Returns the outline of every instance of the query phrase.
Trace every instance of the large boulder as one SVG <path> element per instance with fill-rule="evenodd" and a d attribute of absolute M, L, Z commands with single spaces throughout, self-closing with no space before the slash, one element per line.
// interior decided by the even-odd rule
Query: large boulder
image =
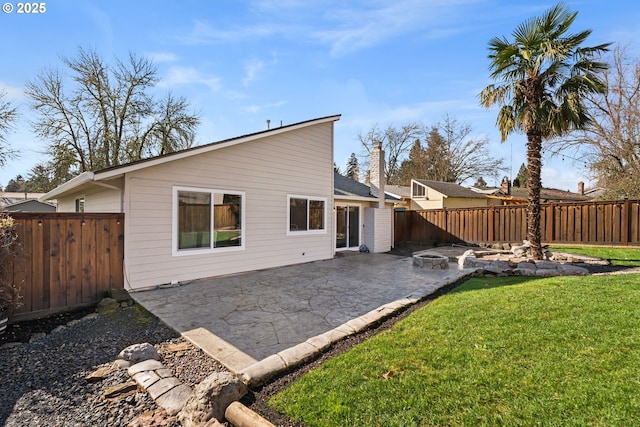
<path fill-rule="evenodd" d="M 199 426 L 209 421 L 214 418 L 220 421 L 224 420 L 225 409 L 233 402 L 237 401 L 248 392 L 248 387 L 231 373 L 225 372 L 217 372 L 210 375 L 197 385 L 186 404 L 178 416 L 179 421 L 183 427 L 194 427 Z"/>
<path fill-rule="evenodd" d="M 154 346 L 148 343 L 142 343 L 140 344 L 135 344 L 128 347 L 121 351 L 117 358 L 131 363 L 132 364 L 151 359 L 156 360 L 160 360 L 160 356 Z"/>

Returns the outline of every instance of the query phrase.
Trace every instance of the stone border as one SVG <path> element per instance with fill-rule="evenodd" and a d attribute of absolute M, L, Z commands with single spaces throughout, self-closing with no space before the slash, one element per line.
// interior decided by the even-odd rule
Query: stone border
<path fill-rule="evenodd" d="M 132 365 L 128 368 L 127 372 L 136 382 L 140 387 L 148 393 L 151 398 L 171 416 L 176 415 L 183 408 L 190 396 L 192 391 L 191 387 L 181 383 L 178 379 L 174 377 L 171 371 L 165 367 L 160 361 L 153 359 L 149 359 Z"/>
<path fill-rule="evenodd" d="M 471 270 L 467 273 L 456 277 L 444 282 L 436 289 L 430 286 L 416 291 L 404 298 L 383 305 L 359 317 L 353 319 L 327 332 L 310 338 L 304 342 L 263 359 L 238 372 L 239 377 L 251 388 L 263 385 L 276 376 L 293 369 L 318 356 L 332 344 L 346 337 L 365 330 L 395 313 L 422 300 L 442 288 L 455 283 L 466 277 L 473 275 L 476 270 Z"/>

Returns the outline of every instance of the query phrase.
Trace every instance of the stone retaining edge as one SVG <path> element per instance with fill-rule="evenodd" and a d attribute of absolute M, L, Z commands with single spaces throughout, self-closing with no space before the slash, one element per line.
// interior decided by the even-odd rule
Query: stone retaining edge
<path fill-rule="evenodd" d="M 430 290 L 426 288 L 422 291 L 417 291 L 408 296 L 384 305 L 322 334 L 312 337 L 302 343 L 261 360 L 238 372 L 238 377 L 251 388 L 261 386 L 276 376 L 294 368 L 319 355 L 332 344 L 346 337 L 365 330 L 372 325 L 388 317 L 404 308 L 414 304 L 427 297 L 442 288 L 457 282 L 464 278 L 475 274 L 475 269 L 465 274 L 451 279 L 443 283 L 439 288 Z"/>

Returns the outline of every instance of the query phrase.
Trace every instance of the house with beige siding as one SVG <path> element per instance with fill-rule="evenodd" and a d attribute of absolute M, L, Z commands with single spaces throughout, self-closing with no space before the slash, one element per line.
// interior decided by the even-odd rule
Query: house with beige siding
<path fill-rule="evenodd" d="M 137 290 L 169 283 L 178 283 L 203 278 L 332 258 L 336 250 L 336 219 L 334 207 L 333 129 L 340 116 L 335 115 L 279 127 L 94 172 L 85 172 L 43 196 L 41 200 L 58 199 L 58 211 L 125 212 L 124 276 L 126 289 Z"/>
<path fill-rule="evenodd" d="M 490 199 L 484 195 L 471 190 L 454 183 L 419 179 L 411 179 L 411 210 L 478 207 L 487 206 L 490 204 Z"/>

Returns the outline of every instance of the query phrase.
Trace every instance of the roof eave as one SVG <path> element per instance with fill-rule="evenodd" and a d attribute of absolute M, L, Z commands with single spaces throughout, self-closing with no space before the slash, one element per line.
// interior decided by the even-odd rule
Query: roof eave
<path fill-rule="evenodd" d="M 90 171 L 86 171 L 68 181 L 45 194 L 36 200 L 43 202 L 48 200 L 52 200 L 79 187 L 84 184 L 85 184 L 94 180 L 94 173 Z"/>

